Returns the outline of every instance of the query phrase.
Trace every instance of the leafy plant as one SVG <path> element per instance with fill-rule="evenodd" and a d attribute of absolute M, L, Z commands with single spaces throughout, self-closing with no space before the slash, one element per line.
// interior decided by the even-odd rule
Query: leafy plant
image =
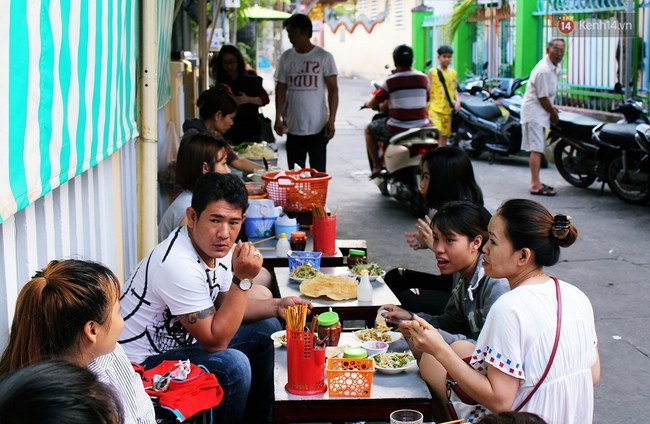
<path fill-rule="evenodd" d="M 349 0 L 344 3 L 340 3 L 332 5 L 331 8 L 335 15 L 337 20 L 342 18 L 346 16 L 353 22 L 355 21 L 357 12 L 356 2 Z"/>
<path fill-rule="evenodd" d="M 457 4 L 455 5 L 447 23 L 443 26 L 443 30 L 447 39 L 453 40 L 455 34 L 467 14 L 475 3 L 476 0 L 458 0 Z"/>
<path fill-rule="evenodd" d="M 254 61 L 250 59 L 252 54 L 254 57 L 254 51 L 251 46 L 250 46 L 243 42 L 238 42 L 237 44 L 237 48 L 239 49 L 243 56 L 246 63 L 253 65 L 254 65 Z"/>

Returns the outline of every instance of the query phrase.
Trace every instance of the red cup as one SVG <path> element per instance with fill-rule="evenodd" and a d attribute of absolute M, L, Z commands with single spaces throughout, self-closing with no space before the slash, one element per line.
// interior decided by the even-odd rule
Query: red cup
<path fill-rule="evenodd" d="M 290 393 L 297 395 L 313 395 L 323 393 L 328 389 L 325 383 L 325 348 L 319 349 L 313 349 L 313 334 L 309 332 L 304 332 L 294 331 L 286 329 L 287 341 L 287 359 L 288 381 L 284 388 Z"/>
<path fill-rule="evenodd" d="M 336 216 L 335 216 L 319 217 L 313 217 L 312 224 L 310 228 L 310 231 L 313 236 L 313 245 L 314 251 L 318 251 L 324 254 L 336 254 L 336 246 L 335 242 L 336 238 Z"/>

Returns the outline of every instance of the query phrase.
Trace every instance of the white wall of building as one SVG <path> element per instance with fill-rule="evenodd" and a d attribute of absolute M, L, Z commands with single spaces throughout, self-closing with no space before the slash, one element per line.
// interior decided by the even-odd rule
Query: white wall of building
<path fill-rule="evenodd" d="M 25 283 L 29 281 L 36 271 L 43 268 L 53 259 L 74 258 L 101 262 L 113 270 L 121 281 L 136 265 L 136 220 L 137 213 L 135 167 L 135 141 L 131 140 L 117 153 L 85 172 L 58 187 L 9 218 L 0 225 L 0 350 L 4 349 L 14 313 L 17 295 Z"/>
<path fill-rule="evenodd" d="M 400 44 L 406 44 L 411 45 L 412 41 L 411 9 L 418 5 L 416 0 L 386 1 L 368 0 L 357 3 L 357 15 L 362 14 L 370 18 L 379 15 L 388 7 L 388 13 L 384 20 L 374 22 L 369 31 L 359 22 L 348 29 L 345 25 L 340 24 L 333 28 L 326 23 L 323 27 L 323 33 L 324 47 L 334 55 L 340 77 L 359 77 L 372 80 L 384 80 L 393 67 L 392 52 L 395 47 Z"/>

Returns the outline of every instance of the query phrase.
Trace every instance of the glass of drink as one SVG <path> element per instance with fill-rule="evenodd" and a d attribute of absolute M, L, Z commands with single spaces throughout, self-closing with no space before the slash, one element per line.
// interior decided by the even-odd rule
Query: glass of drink
<path fill-rule="evenodd" d="M 423 424 L 423 414 L 418 411 L 409 409 L 402 409 L 394 411 L 390 414 L 390 424 Z"/>

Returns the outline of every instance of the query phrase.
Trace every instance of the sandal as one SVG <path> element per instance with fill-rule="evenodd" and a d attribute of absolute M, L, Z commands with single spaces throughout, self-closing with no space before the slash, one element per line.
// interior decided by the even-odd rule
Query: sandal
<path fill-rule="evenodd" d="M 554 187 L 546 185 L 547 184 L 542 183 L 543 187 L 544 187 L 552 191 L 554 191 Z"/>
<path fill-rule="evenodd" d="M 372 180 L 381 176 L 382 174 L 383 168 L 382 170 L 374 172 L 368 177 L 371 181 Z"/>
<path fill-rule="evenodd" d="M 544 186 L 537 191 L 531 191 L 530 194 L 533 195 L 550 196 L 554 196 L 556 193 L 549 187 L 544 185 Z"/>

